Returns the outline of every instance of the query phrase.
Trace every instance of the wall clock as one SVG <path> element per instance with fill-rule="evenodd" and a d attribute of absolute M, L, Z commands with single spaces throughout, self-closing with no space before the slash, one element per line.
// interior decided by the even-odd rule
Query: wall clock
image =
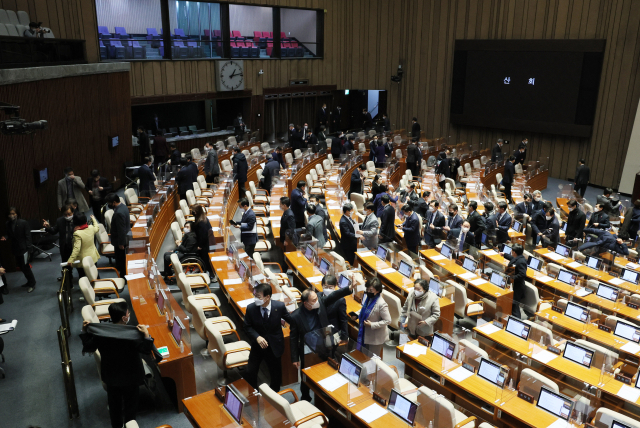
<path fill-rule="evenodd" d="M 217 71 L 217 91 L 231 91 L 244 90 L 244 66 L 243 61 L 239 60 L 216 61 Z"/>

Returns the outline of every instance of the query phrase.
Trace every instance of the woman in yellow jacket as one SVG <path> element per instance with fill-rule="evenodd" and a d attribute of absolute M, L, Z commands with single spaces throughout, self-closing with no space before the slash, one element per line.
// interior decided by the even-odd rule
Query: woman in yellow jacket
<path fill-rule="evenodd" d="M 92 225 L 88 225 L 86 216 L 80 212 L 75 212 L 73 218 L 74 231 L 73 234 L 73 248 L 72 253 L 67 263 L 68 266 L 72 266 L 72 263 L 77 260 L 81 263 L 82 259 L 87 256 L 91 256 L 95 264 L 99 260 L 100 255 L 95 245 L 95 236 L 99 231 L 98 223 L 93 214 L 91 217 Z M 84 277 L 84 270 L 80 267 L 79 269 L 80 277 Z"/>

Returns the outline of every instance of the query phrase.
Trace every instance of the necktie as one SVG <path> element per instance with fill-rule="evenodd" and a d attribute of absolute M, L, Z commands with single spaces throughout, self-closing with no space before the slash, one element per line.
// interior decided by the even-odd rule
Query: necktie
<path fill-rule="evenodd" d="M 462 252 L 463 250 L 465 239 L 465 234 L 463 233 L 461 233 L 460 236 L 459 251 Z"/>
<path fill-rule="evenodd" d="M 263 314 L 263 320 L 266 322 L 268 319 L 268 309 L 266 308 L 262 308 Z"/>

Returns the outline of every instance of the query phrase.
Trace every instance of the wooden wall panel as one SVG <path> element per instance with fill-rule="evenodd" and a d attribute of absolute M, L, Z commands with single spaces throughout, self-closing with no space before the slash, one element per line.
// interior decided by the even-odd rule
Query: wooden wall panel
<path fill-rule="evenodd" d="M 131 142 L 131 113 L 128 73 L 111 73 L 63 78 L 0 86 L 0 99 L 21 106 L 21 116 L 29 121 L 44 119 L 49 122 L 49 129 L 25 136 L 0 136 L 0 158 L 4 163 L 7 172 L 0 180 L 7 180 L 8 195 L 0 195 L 0 205 L 14 205 L 20 208 L 24 218 L 33 219 L 46 218 L 52 220 L 60 216 L 57 207 L 57 181 L 63 177 L 63 169 L 67 166 L 73 167 L 76 174 L 86 181 L 92 169 L 97 169 L 112 182 L 115 175 L 118 179 L 116 186 L 122 185 L 124 171 L 124 162 L 133 159 L 133 150 Z M 37 189 L 34 184 L 33 167 L 43 165 L 49 168 L 49 180 Z M 112 151 L 108 147 L 108 137 L 119 135 L 120 146 Z M 5 226 L 2 220 L 0 229 Z"/>

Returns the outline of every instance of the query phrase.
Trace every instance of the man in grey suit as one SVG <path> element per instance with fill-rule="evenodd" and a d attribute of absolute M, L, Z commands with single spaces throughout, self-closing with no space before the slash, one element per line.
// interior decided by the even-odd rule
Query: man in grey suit
<path fill-rule="evenodd" d="M 330 219 L 329 215 L 325 208 L 320 204 L 321 196 L 317 195 L 311 195 L 309 204 L 315 205 L 316 209 L 315 214 L 321 217 L 323 221 L 323 227 L 324 237 L 325 243 L 329 241 L 330 237 L 328 231 Z"/>
<path fill-rule="evenodd" d="M 360 228 L 361 239 L 364 246 L 370 249 L 375 249 L 378 245 L 378 236 L 379 222 L 377 217 L 374 212 L 374 204 L 371 202 L 367 202 L 364 206 L 366 216 Z"/>
<path fill-rule="evenodd" d="M 308 204 L 306 207 L 306 211 L 308 215 L 308 221 L 306 227 L 308 234 L 316 238 L 318 242 L 318 248 L 321 249 L 325 246 L 324 227 L 324 219 L 316 214 L 316 206 L 312 204 Z"/>
<path fill-rule="evenodd" d="M 58 181 L 57 198 L 58 208 L 61 209 L 67 199 L 76 199 L 78 206 L 78 210 L 83 213 L 88 211 L 89 209 L 88 205 L 82 193 L 82 189 L 85 189 L 85 185 L 79 176 L 75 176 L 74 173 L 73 168 L 67 166 L 64 170 L 65 178 Z"/>
<path fill-rule="evenodd" d="M 206 182 L 209 184 L 214 183 L 220 173 L 218 161 L 218 154 L 216 149 L 211 142 L 206 142 L 205 149 L 207 155 L 206 160 L 204 166 L 204 171 L 206 175 Z"/>
<path fill-rule="evenodd" d="M 121 278 L 125 278 L 126 270 L 126 248 L 128 244 L 128 235 L 131 229 L 130 222 L 130 216 L 129 211 L 125 204 L 121 204 L 119 197 L 114 193 L 110 193 L 106 199 L 109 208 L 114 211 L 111 223 L 111 242 L 114 247 L 116 267 L 119 273 Z"/>

